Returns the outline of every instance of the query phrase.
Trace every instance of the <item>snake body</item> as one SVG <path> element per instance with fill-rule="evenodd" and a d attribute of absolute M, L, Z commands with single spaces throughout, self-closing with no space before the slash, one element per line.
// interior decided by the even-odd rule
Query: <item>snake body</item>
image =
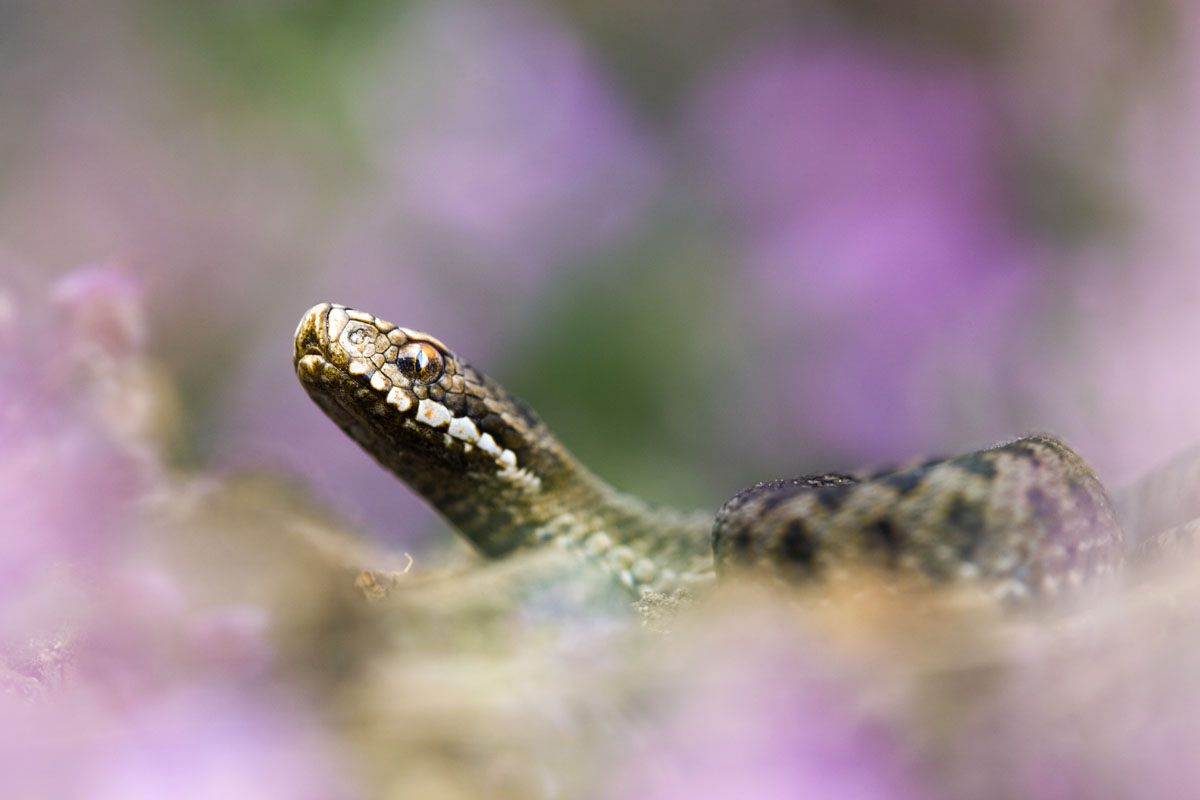
<path fill-rule="evenodd" d="M 1032 436 L 964 455 L 871 474 L 808 476 L 759 484 L 732 497 L 716 515 L 655 507 L 609 486 L 579 463 L 528 407 L 433 337 L 339 305 L 321 303 L 304 314 L 295 335 L 295 367 L 299 380 L 317 405 L 376 460 L 424 498 L 484 555 L 498 558 L 516 550 L 555 541 L 611 568 L 621 582 L 635 592 L 662 591 L 706 581 L 715 574 L 762 573 L 791 584 L 836 579 L 862 566 L 937 583 L 960 580 L 983 582 L 1001 596 L 1046 595 L 1117 571 L 1124 559 L 1122 531 L 1108 494 L 1087 464 L 1065 444 L 1050 436 Z"/>

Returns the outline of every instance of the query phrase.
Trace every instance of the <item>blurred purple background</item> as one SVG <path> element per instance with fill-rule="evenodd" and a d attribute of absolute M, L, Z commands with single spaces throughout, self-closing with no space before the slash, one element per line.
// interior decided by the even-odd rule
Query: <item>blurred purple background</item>
<path fill-rule="evenodd" d="M 0 498 L 8 516 L 0 543 L 0 644 L 23 643 L 14 680 L 42 681 L 57 661 L 29 643 L 34 631 L 91 625 L 91 602 L 50 603 L 35 589 L 62 561 L 83 560 L 98 574 L 97 597 L 165 609 L 163 617 L 105 620 L 87 641 L 150 674 L 163 654 L 148 645 L 167 630 L 200 651 L 207 636 L 238 643 L 225 670 L 253 673 L 271 658 L 253 612 L 194 613 L 161 574 L 126 563 L 123 521 L 174 465 L 218 472 L 265 466 L 299 476 L 329 506 L 387 547 L 423 552 L 448 542 L 430 512 L 358 450 L 309 402 L 291 372 L 291 334 L 303 310 L 323 299 L 362 307 L 402 325 L 430 331 L 531 402 L 586 463 L 617 484 L 659 501 L 713 508 L 740 487 L 768 478 L 970 449 L 1031 430 L 1064 435 L 1114 484 L 1200 439 L 1200 146 L 1200 4 L 1187 0 L 1128 3 L 1086 1 L 616 2 L 184 2 L 0 0 Z M 303 707 L 247 692 L 241 677 L 209 688 L 175 687 L 121 722 L 105 756 L 89 751 L 98 797 L 158 796 L 163 790 L 144 744 L 228 765 L 245 797 L 266 783 L 285 796 L 343 796 L 346 785 L 322 758 L 324 732 Z M 129 430 L 141 402 L 166 386 L 179 400 L 165 431 Z M 684 764 L 709 743 L 680 713 L 672 758 Z M 231 729 L 258 742 L 284 729 L 296 742 L 258 752 L 229 741 Z M 682 791 L 668 775 L 630 775 L 656 797 Z M 108 731 L 112 709 L 90 696 L 76 705 Z M 210 729 L 201 707 L 238 709 Z M 845 722 L 847 742 L 878 742 Z M 64 329 L 31 323 L 44 315 L 69 322 Z M 165 460 L 144 445 L 166 441 Z M 53 759 L 73 754 L 69 735 Z M 166 737 L 162 720 L 184 720 Z"/>
<path fill-rule="evenodd" d="M 289 336 L 299 313 L 318 299 L 361 305 L 400 323 L 433 331 L 477 364 L 511 382 L 608 478 L 664 501 L 712 506 L 738 486 L 776 474 L 838 468 L 972 447 L 1032 429 L 1062 433 L 1117 482 L 1200 436 L 1200 381 L 1188 367 L 1200 278 L 1193 218 L 1200 182 L 1194 6 L 1181 3 L 1128 8 L 1114 4 L 914 4 L 909 15 L 870 4 L 698 4 L 679 26 L 672 15 L 619 4 L 602 13 L 568 3 L 415 3 L 46 4 L 2 3 L 0 236 L 6 284 L 22 287 L 97 259 L 118 259 L 146 282 L 152 349 L 180 385 L 189 432 L 176 456 L 188 463 L 280 466 L 303 473 L 333 505 L 388 542 L 415 548 L 428 539 L 431 518 L 312 409 L 290 375 Z M 634 363 L 618 355 L 631 347 L 657 354 Z"/>
<path fill-rule="evenodd" d="M 7 284 L 21 286 L 103 257 L 126 264 L 147 284 L 151 351 L 179 381 L 189 428 L 178 458 L 219 467 L 268 464 L 301 472 L 333 505 L 388 542 L 414 548 L 428 539 L 431 518 L 312 409 L 290 375 L 289 335 L 301 311 L 320 299 L 360 305 L 405 325 L 432 330 L 478 365 L 512 382 L 601 473 L 661 500 L 712 506 L 737 486 L 780 473 L 839 468 L 971 447 L 1033 429 L 1062 433 L 1117 482 L 1200 436 L 1200 381 L 1189 368 L 1200 282 L 1193 218 L 1200 181 L 1193 4 L 956 4 L 929 2 L 886 14 L 875 4 L 699 4 L 679 26 L 672 15 L 619 4 L 602 13 L 563 3 L 410 3 L 51 4 L 3 3 L 0 235 Z M 621 360 L 628 347 L 654 351 L 656 359 Z"/>

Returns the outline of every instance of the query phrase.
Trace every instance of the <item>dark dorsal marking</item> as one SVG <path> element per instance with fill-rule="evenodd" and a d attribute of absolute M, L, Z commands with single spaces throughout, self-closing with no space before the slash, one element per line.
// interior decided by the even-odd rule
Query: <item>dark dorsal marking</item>
<path fill-rule="evenodd" d="M 1040 455 L 1037 449 L 1029 444 L 1022 443 L 1010 445 L 1006 448 L 1010 453 L 1019 458 L 1026 460 L 1035 467 L 1040 467 L 1042 463 Z"/>
<path fill-rule="evenodd" d="M 795 565 L 801 577 L 809 577 L 816 573 L 816 556 L 818 548 L 817 544 L 802 520 L 797 519 L 790 522 L 784 532 L 781 543 L 781 554 L 786 560 Z"/>
<path fill-rule="evenodd" d="M 977 452 L 955 460 L 955 464 L 964 471 L 974 475 L 978 475 L 986 480 L 990 480 L 996 477 L 997 471 L 993 458 L 985 452 Z"/>
<path fill-rule="evenodd" d="M 883 518 L 867 526 L 865 530 L 868 540 L 868 546 L 882 548 L 886 555 L 887 563 L 890 568 L 896 567 L 904 545 L 904 537 L 890 519 Z"/>
<path fill-rule="evenodd" d="M 753 538 L 749 529 L 743 527 L 738 530 L 732 538 L 732 553 L 736 560 L 743 563 L 749 559 Z"/>
<path fill-rule="evenodd" d="M 817 501 L 821 506 L 830 511 L 836 511 L 841 505 L 853 484 L 837 484 L 835 485 L 823 486 L 816 489 Z"/>
<path fill-rule="evenodd" d="M 946 513 L 946 522 L 957 535 L 959 557 L 966 561 L 972 561 L 985 532 L 985 524 L 982 512 L 978 504 L 970 503 L 959 494 L 951 502 Z"/>
<path fill-rule="evenodd" d="M 808 490 L 805 485 L 792 481 L 780 481 L 777 486 L 771 489 L 762 503 L 760 513 L 764 515 L 776 508 L 782 503 Z"/>
<path fill-rule="evenodd" d="M 901 497 L 905 496 L 916 490 L 922 481 L 929 467 L 921 467 L 916 469 L 893 473 L 880 478 L 884 484 L 896 490 Z"/>

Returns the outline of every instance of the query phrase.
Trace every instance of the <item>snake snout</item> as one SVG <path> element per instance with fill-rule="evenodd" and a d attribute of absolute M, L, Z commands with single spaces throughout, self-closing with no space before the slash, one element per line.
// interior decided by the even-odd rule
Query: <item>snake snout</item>
<path fill-rule="evenodd" d="M 297 365 L 306 356 L 318 356 L 324 358 L 327 351 L 328 335 L 328 317 L 331 306 L 327 303 L 321 303 L 310 308 L 303 316 L 295 332 L 294 347 L 294 361 Z"/>

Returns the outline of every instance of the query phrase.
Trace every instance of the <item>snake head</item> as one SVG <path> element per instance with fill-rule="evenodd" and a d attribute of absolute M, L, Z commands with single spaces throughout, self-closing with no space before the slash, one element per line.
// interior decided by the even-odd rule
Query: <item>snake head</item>
<path fill-rule="evenodd" d="M 436 338 L 340 305 L 320 303 L 305 314 L 296 330 L 294 360 L 297 375 L 304 388 L 325 413 L 387 469 L 395 473 L 463 529 L 480 512 L 481 498 L 538 491 L 548 456 L 546 430 L 536 416 L 495 382 L 466 363 Z M 486 552 L 498 548 L 481 544 Z"/>
<path fill-rule="evenodd" d="M 295 366 L 299 379 L 314 400 L 355 439 L 374 454 L 382 442 L 437 460 L 451 459 L 460 467 L 464 456 L 474 455 L 480 464 L 491 464 L 501 470 L 517 470 L 520 455 L 529 453 L 531 433 L 542 425 L 535 416 L 494 382 L 455 355 L 445 344 L 428 334 L 394 325 L 368 313 L 324 302 L 311 308 L 302 318 L 295 335 Z"/>

